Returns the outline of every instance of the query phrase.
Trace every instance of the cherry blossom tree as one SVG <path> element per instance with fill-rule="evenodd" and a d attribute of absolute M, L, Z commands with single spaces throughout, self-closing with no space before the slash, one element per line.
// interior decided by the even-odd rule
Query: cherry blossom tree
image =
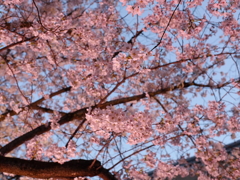
<path fill-rule="evenodd" d="M 0 114 L 0 144 L 0 171 L 6 177 L 11 176 L 16 179 L 71 179 L 100 178 L 105 180 L 130 179 L 149 179 L 147 172 L 154 169 L 153 178 L 159 179 L 172 178 L 179 176 L 197 175 L 201 179 L 235 179 L 240 178 L 239 150 L 234 150 L 230 155 L 224 150 L 224 142 L 218 140 L 223 137 L 237 138 L 240 131 L 239 104 L 240 75 L 238 63 L 240 55 L 240 34 L 239 15 L 240 4 L 239 0 L 83 0 L 0 0 Z M 190 166 L 183 160 L 194 154 L 200 162 Z"/>

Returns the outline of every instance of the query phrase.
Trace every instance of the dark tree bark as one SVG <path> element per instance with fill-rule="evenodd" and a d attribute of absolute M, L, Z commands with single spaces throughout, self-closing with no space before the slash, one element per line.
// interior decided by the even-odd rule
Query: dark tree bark
<path fill-rule="evenodd" d="M 85 160 L 81 159 L 68 161 L 63 164 L 61 164 L 53 162 L 45 162 L 33 160 L 26 160 L 17 158 L 13 158 L 0 156 L 0 171 L 2 172 L 11 173 L 17 175 L 26 176 L 34 178 L 38 178 L 42 179 L 51 178 L 65 179 L 77 177 L 83 177 L 88 176 L 92 177 L 94 176 L 98 176 L 105 180 L 117 180 L 108 170 L 102 167 L 100 162 L 99 161 L 95 161 L 93 166 L 91 166 L 94 160 Z"/>

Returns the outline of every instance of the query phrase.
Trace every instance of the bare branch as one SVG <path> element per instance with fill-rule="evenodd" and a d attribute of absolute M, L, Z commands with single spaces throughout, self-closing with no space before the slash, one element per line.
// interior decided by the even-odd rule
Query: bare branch
<path fill-rule="evenodd" d="M 99 176 L 105 180 L 116 180 L 116 178 L 106 169 L 101 167 L 101 163 L 99 161 L 95 161 L 94 165 L 90 168 L 89 168 L 93 161 L 94 160 L 85 160 L 81 159 L 68 161 L 63 164 L 61 164 L 53 162 L 46 162 L 31 160 L 27 160 L 0 156 L 0 171 L 2 172 L 13 173 L 17 175 L 28 176 L 28 177 L 45 179 L 48 178 L 69 178 L 90 176 L 91 177 L 95 176 Z"/>

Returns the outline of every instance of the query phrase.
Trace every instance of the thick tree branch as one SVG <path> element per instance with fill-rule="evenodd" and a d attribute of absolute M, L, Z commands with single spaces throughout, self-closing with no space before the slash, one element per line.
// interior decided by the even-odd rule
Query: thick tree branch
<path fill-rule="evenodd" d="M 6 155 L 4 154 L 8 153 L 16 148 L 25 142 L 32 139 L 33 138 L 38 135 L 40 135 L 50 130 L 51 128 L 51 123 L 49 122 L 34 129 L 30 131 L 15 139 L 0 149 L 0 154 L 2 155 Z M 72 120 L 73 120 L 73 115 L 74 114 L 70 113 L 65 115 L 60 119 L 59 124 L 61 125 Z"/>
<path fill-rule="evenodd" d="M 175 64 L 177 64 L 189 61 L 193 59 L 200 59 L 205 57 L 203 56 L 198 56 L 193 58 L 187 59 L 183 59 L 176 61 L 168 63 L 161 65 L 155 66 L 147 69 L 153 70 L 169 66 Z M 45 108 L 44 108 L 37 106 L 45 100 L 44 96 L 43 98 L 40 99 L 32 103 L 25 107 L 30 107 L 32 109 L 39 110 L 43 110 L 43 111 L 48 113 L 52 113 L 52 110 Z M 60 90 L 50 94 L 49 97 L 51 98 L 65 92 L 67 92 L 71 90 L 71 86 L 61 89 Z M 3 121 L 9 113 L 10 116 L 18 115 L 17 114 L 16 112 L 12 110 L 8 110 L 8 111 L 0 115 L 0 121 Z M 231 55 L 236 53 L 221 53 L 219 54 L 207 54 L 206 57 L 216 56 L 227 55 Z M 142 33 L 140 32 L 131 38 L 139 36 Z M 136 75 L 140 73 L 136 73 L 133 75 L 130 76 L 132 77 Z M 24 106 L 22 109 L 25 108 Z M 211 67 L 213 66 L 208 66 Z M 210 68 L 205 68 L 208 69 Z M 204 85 L 207 86 L 209 85 Z"/>
<path fill-rule="evenodd" d="M 34 178 L 39 178 L 43 179 L 50 178 L 69 178 L 91 176 L 89 177 L 98 176 L 106 180 L 116 180 L 116 178 L 106 169 L 102 167 L 100 162 L 98 161 L 97 160 L 92 168 L 89 168 L 93 161 L 94 160 L 81 160 L 83 159 L 73 160 L 69 161 L 62 164 L 51 162 L 46 162 L 31 160 L 25 160 L 17 158 L 13 158 L 0 156 L 0 170 L 1 172 L 12 173 L 17 175 L 26 176 Z"/>
<path fill-rule="evenodd" d="M 27 107 L 27 108 L 36 109 L 34 110 L 39 110 L 39 109 L 45 112 L 51 112 L 52 114 L 52 110 L 51 110 L 47 108 L 39 107 L 38 105 L 44 101 L 45 100 L 46 100 L 43 96 L 42 98 L 30 104 L 25 107 L 20 108 L 22 109 L 22 110 Z M 55 92 L 50 94 L 49 97 L 50 98 L 51 98 L 58 95 L 71 90 L 71 87 L 68 87 L 64 88 Z M 0 115 L 0 121 L 2 121 L 6 118 L 8 114 L 11 116 L 17 115 L 17 113 L 16 112 L 12 110 L 8 110 L 8 111 Z"/>
<path fill-rule="evenodd" d="M 0 149 L 0 155 L 4 155 L 8 153 L 27 141 L 33 138 L 37 135 L 40 135 L 50 130 L 51 128 L 51 123 L 47 123 L 44 125 L 42 125 L 38 127 L 15 139 Z M 178 90 L 183 88 L 187 88 L 191 86 L 204 87 L 208 87 L 214 89 L 218 89 L 231 83 L 232 82 L 227 82 L 221 85 L 210 85 L 198 84 L 194 82 L 184 82 L 177 85 L 171 85 L 167 87 L 153 92 L 149 92 L 147 93 L 150 97 L 154 97 L 156 95 L 160 94 L 164 94 L 171 91 Z M 99 108 L 103 109 L 107 107 L 108 106 L 112 106 L 130 102 L 133 101 L 137 101 L 141 99 L 146 98 L 146 93 L 142 93 L 142 94 L 129 97 L 122 98 L 106 102 L 102 104 L 96 105 L 91 107 L 93 109 L 95 108 Z M 84 118 L 88 108 L 90 108 L 90 107 L 86 107 L 76 111 L 72 113 L 69 113 L 65 115 L 58 121 L 59 125 L 62 125 L 76 119 L 82 120 Z"/>

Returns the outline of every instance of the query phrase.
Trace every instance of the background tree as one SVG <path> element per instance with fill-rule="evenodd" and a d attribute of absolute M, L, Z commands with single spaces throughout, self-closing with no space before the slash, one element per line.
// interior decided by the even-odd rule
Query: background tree
<path fill-rule="evenodd" d="M 38 178 L 79 179 L 86 177 L 99 177 L 105 180 L 134 178 L 139 179 L 148 179 L 147 171 L 155 169 L 154 175 L 157 179 L 172 178 L 178 175 L 185 176 L 189 174 L 196 175 L 203 179 L 218 179 L 225 178 L 236 179 L 240 177 L 239 164 L 239 150 L 230 155 L 223 148 L 224 143 L 219 141 L 222 137 L 237 138 L 240 130 L 239 107 L 239 71 L 237 63 L 240 53 L 239 49 L 240 39 L 239 13 L 240 3 L 236 0 L 137 0 L 133 1 L 125 0 L 0 0 L 0 64 L 0 93 L 1 105 L 0 142 L 2 146 L 0 150 L 0 169 L 7 177 L 12 174 L 14 179 Z M 194 154 L 203 163 L 189 167 L 172 164 L 179 158 L 178 164 L 184 164 L 184 159 Z"/>

